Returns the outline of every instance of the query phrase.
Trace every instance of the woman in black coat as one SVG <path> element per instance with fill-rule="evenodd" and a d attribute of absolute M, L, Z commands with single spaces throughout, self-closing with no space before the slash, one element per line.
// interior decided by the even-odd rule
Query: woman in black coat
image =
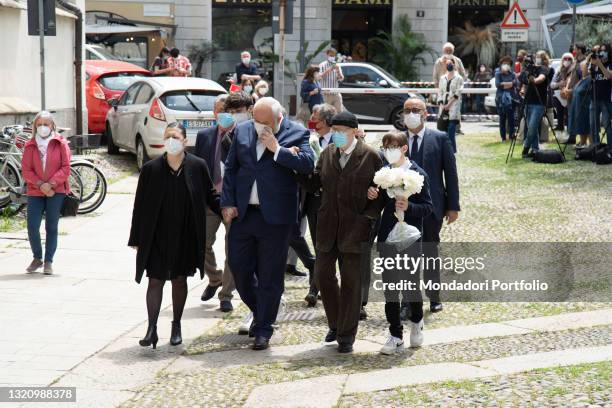
<path fill-rule="evenodd" d="M 156 348 L 158 337 L 156 328 L 162 300 L 163 288 L 166 281 L 170 280 L 172 284 L 173 318 L 170 344 L 175 345 L 182 343 L 180 322 L 187 297 L 187 277 L 194 275 L 197 267 L 202 279 L 204 272 L 205 224 L 207 205 L 215 213 L 220 214 L 219 197 L 215 191 L 205 161 L 184 151 L 187 141 L 185 128 L 177 122 L 168 125 L 164 135 L 166 154 L 145 164 L 140 175 L 135 199 L 130 236 L 128 245 L 137 250 L 136 271 L 136 282 L 140 283 L 145 269 L 149 280 L 146 298 L 149 324 L 146 336 L 139 342 L 141 346 Z"/>

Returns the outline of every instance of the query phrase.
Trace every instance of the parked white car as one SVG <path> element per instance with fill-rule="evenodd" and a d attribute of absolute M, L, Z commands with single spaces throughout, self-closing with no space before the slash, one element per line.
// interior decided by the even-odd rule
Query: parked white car
<path fill-rule="evenodd" d="M 225 89 L 215 82 L 206 79 L 185 77 L 153 77 L 140 80 L 129 87 L 119 99 L 112 99 L 108 101 L 112 107 L 106 115 L 106 134 L 109 154 L 117 154 L 120 148 L 136 154 L 139 170 L 149 159 L 158 157 L 165 152 L 163 138 L 164 132 L 168 124 L 175 121 L 184 125 L 187 131 L 188 147 L 195 145 L 196 136 L 198 131 L 215 124 L 213 108 L 215 98 L 220 94 L 226 93 Z"/>

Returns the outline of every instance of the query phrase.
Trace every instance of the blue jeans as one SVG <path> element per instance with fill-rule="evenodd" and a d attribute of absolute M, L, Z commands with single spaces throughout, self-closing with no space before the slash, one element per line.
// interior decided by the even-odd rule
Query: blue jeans
<path fill-rule="evenodd" d="M 499 117 L 499 125 L 500 135 L 502 140 L 506 140 L 508 134 L 509 139 L 514 136 L 515 128 L 514 114 L 515 115 L 513 104 L 512 106 L 511 104 L 503 108 L 500 104 L 498 107 Z"/>
<path fill-rule="evenodd" d="M 456 141 L 456 129 L 458 124 L 458 120 L 450 120 L 448 121 L 447 132 L 448 136 L 451 142 L 451 144 L 455 153 L 457 152 Z"/>
<path fill-rule="evenodd" d="M 612 101 L 599 100 L 591 103 L 590 114 L 592 130 L 591 132 L 593 143 L 600 143 L 600 126 L 604 126 L 607 142 L 609 144 L 611 144 L 612 130 Z"/>
<path fill-rule="evenodd" d="M 532 150 L 539 150 L 539 135 L 540 123 L 545 111 L 545 106 L 537 104 L 528 104 L 525 108 L 525 126 L 524 147 L 527 148 L 531 147 Z"/>
<path fill-rule="evenodd" d="M 28 197 L 27 212 L 27 222 L 28 236 L 34 259 L 43 259 L 40 230 L 43 214 L 45 215 L 45 225 L 46 237 L 44 262 L 53 262 L 53 258 L 57 248 L 58 230 L 58 224 L 65 195 L 57 193 L 52 197 Z"/>

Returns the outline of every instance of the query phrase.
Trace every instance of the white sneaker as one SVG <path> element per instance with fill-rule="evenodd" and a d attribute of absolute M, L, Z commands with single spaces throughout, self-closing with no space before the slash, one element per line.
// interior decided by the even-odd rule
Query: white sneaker
<path fill-rule="evenodd" d="M 249 333 L 249 330 L 251 325 L 253 321 L 253 313 L 249 312 L 245 317 L 242 322 L 239 328 L 238 333 L 241 335 L 245 335 Z"/>
<path fill-rule="evenodd" d="M 390 335 L 387 340 L 383 347 L 381 348 L 380 353 L 386 355 L 390 355 L 402 351 L 404 348 L 404 341 L 401 339 Z"/>
<path fill-rule="evenodd" d="M 411 330 L 410 333 L 410 347 L 416 348 L 421 346 L 423 342 L 423 332 L 422 334 L 424 323 L 422 318 L 419 323 L 409 322 Z"/>

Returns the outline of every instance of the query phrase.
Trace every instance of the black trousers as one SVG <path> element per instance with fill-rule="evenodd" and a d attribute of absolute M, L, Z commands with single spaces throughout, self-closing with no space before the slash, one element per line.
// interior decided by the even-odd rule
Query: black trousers
<path fill-rule="evenodd" d="M 289 245 L 295 252 L 297 256 L 307 269 L 311 272 L 314 268 L 315 262 L 315 258 L 312 253 L 305 238 L 301 234 L 300 227 L 299 223 L 294 226 L 290 239 Z"/>
<path fill-rule="evenodd" d="M 410 301 L 407 301 L 411 311 L 410 320 L 415 323 L 420 322 L 423 318 L 423 303 L 419 287 L 420 275 L 420 271 L 413 271 L 392 269 L 388 269 L 382 272 L 382 279 L 383 283 L 398 283 L 404 281 L 411 282 L 416 289 L 410 292 L 405 291 L 401 292 L 401 297 L 399 291 L 391 291 L 387 290 L 384 292 L 385 298 L 385 313 L 391 335 L 398 338 L 403 338 L 403 325 L 401 321 L 400 314 L 401 308 L 400 297 L 407 298 L 410 293 Z M 382 245 L 380 253 L 381 257 L 388 258 L 394 258 L 398 253 L 390 247 Z M 422 251 L 420 242 L 417 242 L 405 252 L 410 256 L 418 258 Z M 402 251 L 400 255 L 405 254 Z"/>
<path fill-rule="evenodd" d="M 281 296 L 284 290 L 284 276 L 290 236 L 292 225 L 272 225 L 267 223 L 259 209 L 249 206 L 245 215 L 241 221 L 235 219 L 232 223 L 228 237 L 228 251 L 229 265 L 235 280 L 236 287 L 242 300 L 249 308 L 253 312 L 255 324 L 254 329 L 255 335 L 270 338 L 273 333 L 272 325 L 275 321 L 280 303 Z"/>
<path fill-rule="evenodd" d="M 439 254 L 438 245 L 440 241 L 440 233 L 443 223 L 443 218 L 438 219 L 434 213 L 423 219 L 423 251 L 425 258 L 436 258 Z M 440 283 L 440 271 L 437 266 L 438 262 L 428 262 L 428 264 L 434 264 L 432 268 L 424 268 L 423 275 L 425 281 L 431 281 L 434 283 Z M 439 290 L 426 290 L 426 295 L 431 302 L 440 302 Z M 404 303 L 408 301 L 407 296 L 403 298 Z"/>

